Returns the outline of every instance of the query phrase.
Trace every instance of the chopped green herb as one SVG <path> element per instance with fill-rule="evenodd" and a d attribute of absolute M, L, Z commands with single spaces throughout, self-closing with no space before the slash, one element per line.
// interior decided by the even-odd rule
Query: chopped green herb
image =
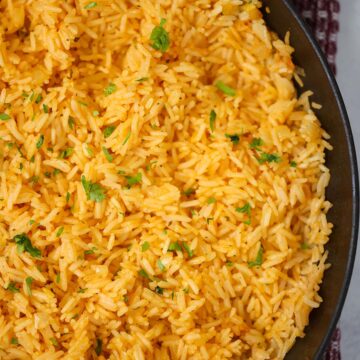
<path fill-rule="evenodd" d="M 103 146 L 102 149 L 105 156 L 108 161 L 111 162 L 113 161 L 113 157 L 112 156 L 106 147 Z"/>
<path fill-rule="evenodd" d="M 39 180 L 39 177 L 34 175 L 29 179 L 29 182 L 33 184 L 37 184 Z"/>
<path fill-rule="evenodd" d="M 239 144 L 240 138 L 238 134 L 225 134 L 225 137 L 230 139 L 233 144 L 235 145 Z"/>
<path fill-rule="evenodd" d="M 31 277 L 27 277 L 25 280 L 26 287 L 28 295 L 31 296 L 32 296 L 32 291 L 31 289 L 32 283 L 34 279 Z"/>
<path fill-rule="evenodd" d="M 92 149 L 87 145 L 86 150 L 89 156 L 92 157 L 94 154 Z"/>
<path fill-rule="evenodd" d="M 22 170 L 23 168 L 23 164 L 21 162 L 19 165 L 19 169 Z"/>
<path fill-rule="evenodd" d="M 78 103 L 83 106 L 86 107 L 88 107 L 88 104 L 87 103 L 80 100 L 78 100 Z"/>
<path fill-rule="evenodd" d="M 31 102 L 34 100 L 35 94 L 33 90 L 29 98 Z"/>
<path fill-rule="evenodd" d="M 143 243 L 141 247 L 141 251 L 143 252 L 147 251 L 150 247 L 149 241 L 148 243 L 147 241 Z"/>
<path fill-rule="evenodd" d="M 171 242 L 169 245 L 168 250 L 169 252 L 182 251 L 181 245 L 177 242 Z"/>
<path fill-rule="evenodd" d="M 32 257 L 37 258 L 41 257 L 41 251 L 37 248 L 32 246 L 31 239 L 30 241 L 29 237 L 24 233 L 16 235 L 13 239 L 17 246 L 17 250 L 20 254 L 23 252 L 28 252 Z"/>
<path fill-rule="evenodd" d="M 247 214 L 248 218 L 248 220 L 243 222 L 248 225 L 250 225 L 251 221 L 251 207 L 249 203 L 247 203 L 242 207 L 240 207 L 236 208 L 236 212 Z"/>
<path fill-rule="evenodd" d="M 140 270 L 139 270 L 138 274 L 143 277 L 147 279 L 150 279 L 150 277 L 147 272 L 143 269 L 142 269 Z"/>
<path fill-rule="evenodd" d="M 142 82 L 146 81 L 150 78 L 146 77 L 142 77 L 136 80 L 136 81 L 141 83 Z"/>
<path fill-rule="evenodd" d="M 210 115 L 209 122 L 210 120 L 210 128 L 213 133 L 215 129 L 215 123 L 217 115 L 215 111 L 213 110 L 211 110 Z"/>
<path fill-rule="evenodd" d="M 100 113 L 98 110 L 94 110 L 92 114 L 94 117 L 98 117 Z"/>
<path fill-rule="evenodd" d="M 221 81 L 217 81 L 215 84 L 215 85 L 217 88 L 219 90 L 225 94 L 225 95 L 232 96 L 236 96 L 236 91 L 232 88 L 228 86 L 223 82 Z"/>
<path fill-rule="evenodd" d="M 123 297 L 123 301 L 127 304 L 129 301 L 128 295 L 126 293 Z"/>
<path fill-rule="evenodd" d="M 49 152 L 53 152 L 54 151 L 52 147 L 48 147 L 47 149 Z"/>
<path fill-rule="evenodd" d="M 86 293 L 84 292 L 88 289 L 86 288 L 78 288 L 80 289 L 76 292 L 78 293 L 82 293 L 80 294 L 84 293 Z"/>
<path fill-rule="evenodd" d="M 190 259 L 191 258 L 192 258 L 194 254 L 193 252 L 187 243 L 183 242 L 182 241 L 182 245 L 187 253 Z"/>
<path fill-rule="evenodd" d="M 163 288 L 162 288 L 158 286 L 155 287 L 155 292 L 160 295 L 163 295 Z"/>
<path fill-rule="evenodd" d="M 290 167 L 295 168 L 297 167 L 297 163 L 295 161 L 291 161 L 290 163 Z"/>
<path fill-rule="evenodd" d="M 54 169 L 53 174 L 55 176 L 61 173 L 61 170 L 57 169 Z"/>
<path fill-rule="evenodd" d="M 51 172 L 48 172 L 48 171 L 44 173 L 44 176 L 47 178 L 51 178 Z"/>
<path fill-rule="evenodd" d="M 16 286 L 15 282 L 10 282 L 6 288 L 5 289 L 13 293 L 17 293 L 21 291 L 16 287 Z"/>
<path fill-rule="evenodd" d="M 14 145 L 14 143 L 9 142 L 6 144 L 8 148 L 12 148 Z"/>
<path fill-rule="evenodd" d="M 197 215 L 196 211 L 192 209 L 191 208 L 191 212 L 190 210 L 192 217 L 193 217 Z"/>
<path fill-rule="evenodd" d="M 167 51 L 170 45 L 170 40 L 169 33 L 165 30 L 163 26 L 165 25 L 166 21 L 165 19 L 161 19 L 160 24 L 160 25 L 155 27 L 152 31 L 150 38 L 151 42 L 151 46 L 156 50 L 158 50 L 164 53 Z"/>
<path fill-rule="evenodd" d="M 69 157 L 73 154 L 74 150 L 74 149 L 70 147 L 64 150 L 60 153 L 60 157 L 61 159 L 65 159 Z"/>
<path fill-rule="evenodd" d="M 250 144 L 250 148 L 253 149 L 260 151 L 259 147 L 264 145 L 264 143 L 262 139 L 260 138 L 254 138 Z"/>
<path fill-rule="evenodd" d="M 166 268 L 165 266 L 160 259 L 157 261 L 157 265 L 160 270 L 161 271 L 163 272 Z"/>
<path fill-rule="evenodd" d="M 59 284 L 60 282 L 60 273 L 57 273 L 56 276 L 56 283 Z"/>
<path fill-rule="evenodd" d="M 44 142 L 44 135 L 40 135 L 40 136 L 36 144 L 36 148 L 39 149 L 41 148 Z"/>
<path fill-rule="evenodd" d="M 106 97 L 112 94 L 117 90 L 117 86 L 113 83 L 110 83 L 104 90 L 104 94 Z"/>
<path fill-rule="evenodd" d="M 103 134 L 104 132 L 104 137 L 107 138 L 111 136 L 111 135 L 114 131 L 115 130 L 115 126 L 109 126 L 105 128 Z"/>
<path fill-rule="evenodd" d="M 43 107 L 44 113 L 49 113 L 49 109 L 47 105 L 45 104 L 43 104 Z"/>
<path fill-rule="evenodd" d="M 41 94 L 39 94 L 36 99 L 35 102 L 37 104 L 39 104 L 42 100 L 43 98 Z"/>
<path fill-rule="evenodd" d="M 84 8 L 87 10 L 91 9 L 97 6 L 97 2 L 89 2 Z"/>
<path fill-rule="evenodd" d="M 207 224 L 209 224 L 211 223 L 209 222 L 214 220 L 214 218 L 207 218 L 206 220 Z"/>
<path fill-rule="evenodd" d="M 120 170 L 116 173 L 120 175 L 124 175 L 127 173 L 123 170 Z"/>
<path fill-rule="evenodd" d="M 66 197 L 66 203 L 68 203 L 70 199 L 70 194 L 71 193 L 67 192 Z"/>
<path fill-rule="evenodd" d="M 17 338 L 16 337 L 12 337 L 10 343 L 13 345 L 18 345 L 19 343 Z"/>
<path fill-rule="evenodd" d="M 60 237 L 62 234 L 64 230 L 64 227 L 60 227 L 57 231 L 56 233 L 56 237 Z"/>
<path fill-rule="evenodd" d="M 99 202 L 103 201 L 105 199 L 105 195 L 104 190 L 99 184 L 90 182 L 86 180 L 85 176 L 82 176 L 81 181 L 88 200 L 93 200 L 91 201 Z"/>
<path fill-rule="evenodd" d="M 277 154 L 270 154 L 263 152 L 262 152 L 260 156 L 261 157 L 257 159 L 260 164 L 263 164 L 267 162 L 270 163 L 272 162 L 279 163 L 281 162 L 281 157 Z"/>
<path fill-rule="evenodd" d="M 102 340 L 98 338 L 96 339 L 95 352 L 97 356 L 100 356 L 102 352 Z"/>
<path fill-rule="evenodd" d="M 71 130 L 75 129 L 74 128 L 75 123 L 75 119 L 71 116 L 69 116 L 68 121 L 68 125 Z"/>
<path fill-rule="evenodd" d="M 35 155 L 34 155 L 30 158 L 30 162 L 33 163 L 35 162 Z"/>
<path fill-rule="evenodd" d="M 22 93 L 22 97 L 25 99 L 29 97 L 29 94 L 24 91 Z"/>
<path fill-rule="evenodd" d="M 183 289 L 183 292 L 186 294 L 188 294 L 190 289 L 188 288 L 190 287 L 187 287 Z"/>
<path fill-rule="evenodd" d="M 94 254 L 97 249 L 96 247 L 92 247 L 90 250 L 86 250 L 84 251 L 84 255 L 90 255 Z"/>
<path fill-rule="evenodd" d="M 261 245 L 260 247 L 257 254 L 255 261 L 252 261 L 248 262 L 248 265 L 250 268 L 255 267 L 261 266 L 263 262 L 263 249 Z"/>
<path fill-rule="evenodd" d="M 132 176 L 125 176 L 126 180 L 127 180 L 128 186 L 132 187 L 130 186 L 140 183 L 142 180 L 142 173 L 138 172 L 135 176 L 131 177 Z"/>
<path fill-rule="evenodd" d="M 5 121 L 7 121 L 12 118 L 7 114 L 5 113 L 0 113 L 0 120 Z"/>
<path fill-rule="evenodd" d="M 57 347 L 59 346 L 58 341 L 53 337 L 52 337 L 49 339 L 54 346 Z"/>
<path fill-rule="evenodd" d="M 309 244 L 305 242 L 303 242 L 300 246 L 302 250 L 306 250 L 311 248 Z"/>
<path fill-rule="evenodd" d="M 195 193 L 195 189 L 191 188 L 188 189 L 184 191 L 184 195 L 188 197 Z"/>
<path fill-rule="evenodd" d="M 35 220 L 31 219 L 29 222 L 30 225 L 33 225 L 35 222 Z"/>
<path fill-rule="evenodd" d="M 207 203 L 210 204 L 216 203 L 216 199 L 214 197 L 210 197 L 209 199 L 208 197 Z"/>
<path fill-rule="evenodd" d="M 226 264 L 227 267 L 232 267 L 234 265 L 233 262 L 229 261 L 227 261 Z"/>
<path fill-rule="evenodd" d="M 17 149 L 20 154 L 22 158 L 24 158 L 24 154 L 22 152 L 21 147 L 17 144 L 15 144 Z"/>
<path fill-rule="evenodd" d="M 129 131 L 129 132 L 126 136 L 124 142 L 123 141 L 122 145 L 125 145 L 128 141 L 131 135 L 131 131 Z"/>

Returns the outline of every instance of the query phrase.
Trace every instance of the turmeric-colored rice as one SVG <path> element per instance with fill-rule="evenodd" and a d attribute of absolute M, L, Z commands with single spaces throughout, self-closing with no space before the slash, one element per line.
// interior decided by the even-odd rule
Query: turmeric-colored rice
<path fill-rule="evenodd" d="M 324 196 L 331 175 L 325 164 L 325 150 L 332 147 L 311 106 L 310 91 L 298 96 L 293 79 L 301 80 L 291 58 L 293 50 L 287 37 L 284 42 L 266 28 L 258 1 L 222 0 L 0 0 L 0 359 L 107 359 L 162 360 L 283 359 L 298 337 L 304 337 L 310 311 L 322 303 L 318 291 L 327 266 L 325 247 L 332 229 L 325 216 L 331 205 Z"/>

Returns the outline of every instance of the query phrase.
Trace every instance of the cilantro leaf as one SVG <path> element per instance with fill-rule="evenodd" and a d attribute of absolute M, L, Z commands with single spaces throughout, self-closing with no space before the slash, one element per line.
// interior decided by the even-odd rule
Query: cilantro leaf
<path fill-rule="evenodd" d="M 231 140 L 231 142 L 235 145 L 239 144 L 240 138 L 241 137 L 237 134 L 225 134 L 225 137 Z"/>
<path fill-rule="evenodd" d="M 249 203 L 247 203 L 242 207 L 240 207 L 236 208 L 236 212 L 247 214 L 248 218 L 248 220 L 244 222 L 245 224 L 250 225 L 251 221 L 251 207 Z"/>
<path fill-rule="evenodd" d="M 85 176 L 83 175 L 81 179 L 82 184 L 88 200 L 91 200 L 96 202 L 100 202 L 104 200 L 106 196 L 105 195 L 104 190 L 101 185 L 86 180 Z"/>
<path fill-rule="evenodd" d="M 15 282 L 10 282 L 6 288 L 5 289 L 13 293 L 17 293 L 20 292 L 19 288 L 17 288 Z"/>
<path fill-rule="evenodd" d="M 41 257 L 41 251 L 37 248 L 32 246 L 31 239 L 30 241 L 29 237 L 24 233 L 16 235 L 13 239 L 17 245 L 17 249 L 20 254 L 23 252 L 28 252 L 32 257 L 37 258 Z"/>
<path fill-rule="evenodd" d="M 36 144 L 36 148 L 39 149 L 41 148 L 44 142 L 44 135 L 40 135 L 40 136 Z"/>
<path fill-rule="evenodd" d="M 168 251 L 169 252 L 182 251 L 181 245 L 177 242 L 172 242 L 169 244 Z"/>
<path fill-rule="evenodd" d="M 150 277 L 147 272 L 143 269 L 142 269 L 140 270 L 139 270 L 138 274 L 143 277 L 147 279 L 150 279 Z"/>
<path fill-rule="evenodd" d="M 207 203 L 210 204 L 216 203 L 216 199 L 214 197 L 210 197 L 209 199 L 208 197 Z"/>
<path fill-rule="evenodd" d="M 128 186 L 132 187 L 130 186 L 140 183 L 142 180 L 142 173 L 138 172 L 135 176 L 131 177 L 132 176 L 125 176 L 126 180 L 127 180 Z"/>
<path fill-rule="evenodd" d="M 89 2 L 84 8 L 87 10 L 91 9 L 97 6 L 97 2 Z"/>
<path fill-rule="evenodd" d="M 5 113 L 0 113 L 0 120 L 5 121 L 7 121 L 12 118 L 7 114 Z"/>
<path fill-rule="evenodd" d="M 75 122 L 75 119 L 71 116 L 69 116 L 68 120 L 68 124 L 70 129 L 73 130 Z"/>
<path fill-rule="evenodd" d="M 165 30 L 163 26 L 165 25 L 166 21 L 165 19 L 161 19 L 160 24 L 160 25 L 155 27 L 152 31 L 150 38 L 151 42 L 151 46 L 156 50 L 158 50 L 164 53 L 167 51 L 170 45 L 170 40 L 169 33 Z"/>
<path fill-rule="evenodd" d="M 107 138 L 111 136 L 111 135 L 114 131 L 115 130 L 115 126 L 109 126 L 105 128 L 103 134 L 104 132 L 104 137 Z"/>
<path fill-rule="evenodd" d="M 209 119 L 210 123 L 210 128 L 213 133 L 215 129 L 215 123 L 217 115 L 215 111 L 213 110 L 211 110 Z"/>
<path fill-rule="evenodd" d="M 69 157 L 73 154 L 74 150 L 74 149 L 70 147 L 64 150 L 60 153 L 60 157 L 61 159 L 65 159 Z"/>
<path fill-rule="evenodd" d="M 255 267 L 261 266 L 263 262 L 263 249 L 261 245 L 260 247 L 257 254 L 255 261 L 250 261 L 249 260 L 248 265 L 250 268 Z"/>
<path fill-rule="evenodd" d="M 25 280 L 26 287 L 28 295 L 31 296 L 32 296 L 32 293 L 31 286 L 34 279 L 31 277 L 27 277 Z"/>
<path fill-rule="evenodd" d="M 163 288 L 162 288 L 158 286 L 155 287 L 155 292 L 160 295 L 163 295 Z"/>
<path fill-rule="evenodd" d="M 16 337 L 12 337 L 10 343 L 13 345 L 18 345 L 19 343 L 18 339 Z"/>
<path fill-rule="evenodd" d="M 57 231 L 56 233 L 56 237 L 60 237 L 62 234 L 64 230 L 64 227 L 60 227 Z"/>
<path fill-rule="evenodd" d="M 191 258 L 192 258 L 194 254 L 193 250 L 191 250 L 191 249 L 187 243 L 183 242 L 182 241 L 182 245 L 187 253 L 190 259 Z"/>
<path fill-rule="evenodd" d="M 141 251 L 143 252 L 147 251 L 150 247 L 150 246 L 149 242 L 145 241 L 142 245 L 141 247 Z"/>
<path fill-rule="evenodd" d="M 100 355 L 102 352 L 102 340 L 98 338 L 96 340 L 95 352 L 97 356 L 101 356 Z"/>
<path fill-rule="evenodd" d="M 111 162 L 113 161 L 113 157 L 112 156 L 107 148 L 103 146 L 102 149 L 105 156 L 108 161 Z"/>
<path fill-rule="evenodd" d="M 217 88 L 219 90 L 225 94 L 225 95 L 232 96 L 232 97 L 236 96 L 236 91 L 232 88 L 225 84 L 225 83 L 221 81 L 217 81 L 215 84 L 215 85 Z"/>
<path fill-rule="evenodd" d="M 290 167 L 295 168 L 297 167 L 297 163 L 295 161 L 291 161 L 290 163 Z"/>
<path fill-rule="evenodd" d="M 49 109 L 48 105 L 44 104 L 43 103 L 43 107 L 44 113 L 49 113 Z"/>
<path fill-rule="evenodd" d="M 281 161 L 281 157 L 277 154 L 271 154 L 263 152 L 262 152 L 260 156 L 261 157 L 257 159 L 260 164 L 263 164 L 267 162 L 269 163 L 273 162 L 276 163 L 280 163 Z"/>
<path fill-rule="evenodd" d="M 188 189 L 184 191 L 184 195 L 188 197 L 195 193 L 195 189 L 191 188 Z"/>
<path fill-rule="evenodd" d="M 253 149 L 260 151 L 259 147 L 263 145 L 264 145 L 264 143 L 262 139 L 260 138 L 254 138 L 250 144 L 250 148 Z"/>
<path fill-rule="evenodd" d="M 109 83 L 109 84 L 104 90 L 104 94 L 106 97 L 112 94 L 117 90 L 117 86 L 113 83 Z"/>
<path fill-rule="evenodd" d="M 157 261 L 157 265 L 160 270 L 161 271 L 163 272 L 166 268 L 165 266 L 160 259 Z"/>
<path fill-rule="evenodd" d="M 48 340 L 50 340 L 52 344 L 56 347 L 59 346 L 58 341 L 53 337 L 52 337 Z"/>

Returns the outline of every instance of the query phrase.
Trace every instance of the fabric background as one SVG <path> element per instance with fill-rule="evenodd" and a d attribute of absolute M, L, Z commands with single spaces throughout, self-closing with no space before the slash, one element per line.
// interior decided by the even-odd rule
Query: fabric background
<path fill-rule="evenodd" d="M 336 0 L 292 0 L 300 13 L 309 25 L 328 60 L 330 66 L 335 74 L 336 72 L 337 35 L 339 30 L 339 23 L 340 3 Z M 341 360 L 340 347 L 340 341 L 341 337 L 340 330 L 337 328 L 332 337 L 330 345 L 324 358 L 324 360 Z"/>

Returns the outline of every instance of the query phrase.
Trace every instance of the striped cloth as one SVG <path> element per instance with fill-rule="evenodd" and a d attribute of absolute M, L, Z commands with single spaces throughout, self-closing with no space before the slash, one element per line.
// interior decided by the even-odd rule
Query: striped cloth
<path fill-rule="evenodd" d="M 340 6 L 339 1 L 335 0 L 293 0 L 294 3 L 303 17 L 310 26 L 327 59 L 330 66 L 336 74 L 336 68 L 337 36 L 339 29 L 339 20 Z M 341 360 L 340 347 L 340 330 L 337 328 L 332 337 L 330 345 L 324 357 L 324 360 Z"/>
<path fill-rule="evenodd" d="M 337 34 L 339 30 L 339 20 L 340 6 L 339 1 L 335 0 L 292 0 L 298 9 L 303 17 L 313 30 L 314 34 L 327 58 L 330 65 L 333 71 L 336 72 L 336 67 L 335 63 L 337 50 Z"/>

